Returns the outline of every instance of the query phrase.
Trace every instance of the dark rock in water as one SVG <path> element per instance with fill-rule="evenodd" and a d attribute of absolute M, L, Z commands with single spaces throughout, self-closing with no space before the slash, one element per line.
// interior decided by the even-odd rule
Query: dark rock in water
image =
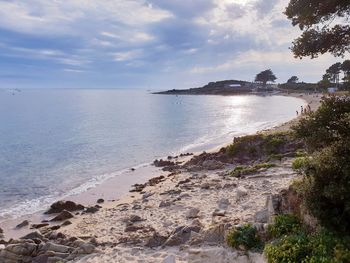
<path fill-rule="evenodd" d="M 0 230 L 0 234 L 3 234 L 3 231 L 1 227 Z"/>
<path fill-rule="evenodd" d="M 156 160 L 152 163 L 157 167 L 159 167 L 172 166 L 176 164 L 174 162 L 160 159 L 161 160 Z"/>
<path fill-rule="evenodd" d="M 102 204 L 100 203 L 104 203 L 104 199 L 101 198 L 97 200 L 97 203 Z"/>
<path fill-rule="evenodd" d="M 24 220 L 24 221 L 17 225 L 15 228 L 18 229 L 22 228 L 29 225 L 29 221 L 28 220 Z"/>
<path fill-rule="evenodd" d="M 36 239 L 43 240 L 44 237 L 43 237 L 39 231 L 36 231 L 32 232 L 20 238 L 23 239 L 29 239 L 31 240 Z"/>
<path fill-rule="evenodd" d="M 84 212 L 87 213 L 95 213 L 99 211 L 99 208 L 95 207 L 90 207 L 86 208 Z"/>
<path fill-rule="evenodd" d="M 67 226 L 72 224 L 72 222 L 68 220 L 67 220 L 60 225 L 62 226 Z"/>
<path fill-rule="evenodd" d="M 84 206 L 80 204 L 76 204 L 75 202 L 69 201 L 59 201 L 54 203 L 53 203 L 50 208 L 45 214 L 50 214 L 63 212 L 61 211 L 65 210 L 71 212 L 81 210 L 85 209 L 84 208 Z"/>
<path fill-rule="evenodd" d="M 132 171 L 133 171 L 137 170 L 134 168 L 129 169 Z"/>
<path fill-rule="evenodd" d="M 67 219 L 73 218 L 74 217 L 73 214 L 66 210 L 63 210 L 62 212 L 52 219 L 49 221 L 63 221 Z"/>
<path fill-rule="evenodd" d="M 48 226 L 50 225 L 47 223 L 43 223 L 41 224 L 33 224 L 31 225 L 31 229 L 37 229 Z"/>

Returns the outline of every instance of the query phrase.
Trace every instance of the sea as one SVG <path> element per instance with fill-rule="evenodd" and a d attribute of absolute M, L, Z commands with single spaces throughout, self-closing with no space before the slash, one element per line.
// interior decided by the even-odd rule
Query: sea
<path fill-rule="evenodd" d="M 83 192 L 91 185 L 95 186 L 109 178 L 127 176 L 130 169 L 149 165 L 154 159 L 182 153 L 204 151 L 231 141 L 234 137 L 252 133 L 279 125 L 295 117 L 297 111 L 305 102 L 301 99 L 276 95 L 272 96 L 243 95 L 235 96 L 195 96 L 155 95 L 145 90 L 91 89 L 34 89 L 10 90 L 2 89 L 0 93 L 0 220 L 13 218 L 45 209 L 50 203 L 63 197 Z"/>

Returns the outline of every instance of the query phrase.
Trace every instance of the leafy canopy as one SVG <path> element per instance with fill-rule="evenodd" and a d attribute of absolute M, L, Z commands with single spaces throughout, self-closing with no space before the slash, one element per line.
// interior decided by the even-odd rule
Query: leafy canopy
<path fill-rule="evenodd" d="M 255 81 L 258 82 L 262 82 L 264 86 L 265 86 L 267 82 L 274 82 L 277 78 L 274 74 L 271 69 L 269 69 L 264 71 L 263 71 L 256 75 Z"/>
<path fill-rule="evenodd" d="M 346 0 L 290 0 L 289 4 L 285 12 L 286 16 L 292 21 L 293 26 L 298 26 L 303 31 L 302 35 L 293 42 L 292 48 L 291 48 L 295 56 L 301 58 L 307 56 L 314 58 L 321 54 L 328 52 L 332 53 L 335 56 L 341 56 L 350 51 L 350 26 L 348 25 L 350 14 L 350 1 Z"/>

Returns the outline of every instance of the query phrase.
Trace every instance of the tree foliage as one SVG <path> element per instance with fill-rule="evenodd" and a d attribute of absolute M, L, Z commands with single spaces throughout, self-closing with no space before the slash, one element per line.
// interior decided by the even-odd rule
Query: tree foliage
<path fill-rule="evenodd" d="M 302 35 L 293 42 L 292 48 L 291 48 L 295 56 L 301 58 L 307 56 L 314 58 L 321 54 L 328 52 L 332 53 L 335 56 L 341 56 L 350 51 L 350 27 L 348 24 L 350 13 L 350 1 L 346 0 L 290 0 L 288 7 L 286 9 L 285 13 L 292 22 L 293 26 L 298 26 L 303 31 Z M 338 22 L 336 25 L 334 21 Z"/>
<path fill-rule="evenodd" d="M 293 76 L 289 79 L 288 79 L 287 83 L 293 84 L 298 82 L 299 80 L 300 79 L 296 76 Z"/>
<path fill-rule="evenodd" d="M 260 82 L 262 82 L 265 87 L 268 81 L 269 82 L 274 82 L 277 78 L 274 74 L 271 69 L 270 69 L 263 71 L 256 75 L 255 80 L 255 81 Z"/>
<path fill-rule="evenodd" d="M 342 67 L 342 63 L 339 62 L 332 65 L 326 70 L 326 74 L 328 74 L 329 80 L 333 82 L 331 83 L 338 83 L 339 81 L 339 75 L 341 71 Z"/>

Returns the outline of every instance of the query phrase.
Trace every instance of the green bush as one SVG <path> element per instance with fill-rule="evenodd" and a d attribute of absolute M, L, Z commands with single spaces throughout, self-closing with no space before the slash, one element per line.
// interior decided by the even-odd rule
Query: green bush
<path fill-rule="evenodd" d="M 294 262 L 309 263 L 346 263 L 350 262 L 349 237 L 340 237 L 335 234 L 328 231 L 320 231 L 322 232 L 311 235 L 303 232 L 286 236 L 266 246 L 264 252 L 269 263 L 290 263 Z"/>
<path fill-rule="evenodd" d="M 337 142 L 346 138 L 350 138 L 350 97 L 346 96 L 339 97 L 331 96 L 333 97 L 323 98 L 321 105 L 317 111 L 308 115 L 304 118 L 300 120 L 299 124 L 293 127 L 296 137 L 305 140 L 309 149 L 313 151 L 329 146 L 332 143 Z"/>
<path fill-rule="evenodd" d="M 306 176 L 304 179 L 304 191 L 303 195 L 305 200 L 305 204 L 310 211 L 320 222 L 324 226 L 340 232 L 345 232 L 350 233 L 350 142 L 334 144 L 315 154 L 313 159 L 310 160 L 305 171 Z"/>
<path fill-rule="evenodd" d="M 265 246 L 264 252 L 269 263 L 298 263 L 303 261 L 311 252 L 308 246 L 309 240 L 305 232 L 300 234 L 296 234 L 283 237 L 283 238 Z"/>
<path fill-rule="evenodd" d="M 229 233 L 227 237 L 227 241 L 228 245 L 237 249 L 242 249 L 246 250 L 253 249 L 262 249 L 263 247 L 263 243 L 260 238 L 257 231 L 254 227 L 249 224 L 247 224 L 240 227 L 232 229 L 230 233 Z"/>
<path fill-rule="evenodd" d="M 289 215 L 279 215 L 274 218 L 274 223 L 269 225 L 268 228 L 268 232 L 269 236 L 275 238 L 279 238 L 285 235 L 295 233 L 293 234 L 298 233 L 302 231 L 302 225 L 297 217 L 293 215 L 287 214 Z"/>
<path fill-rule="evenodd" d="M 297 171 L 300 172 L 304 170 L 306 170 L 308 162 L 308 158 L 306 157 L 297 157 L 299 158 L 295 158 L 292 164 L 292 168 Z"/>

